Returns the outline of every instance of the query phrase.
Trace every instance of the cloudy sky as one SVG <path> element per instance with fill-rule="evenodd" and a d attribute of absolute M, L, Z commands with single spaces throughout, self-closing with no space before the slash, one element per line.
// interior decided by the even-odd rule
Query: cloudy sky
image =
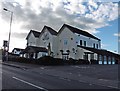
<path fill-rule="evenodd" d="M 0 3 L 0 30 L 0 46 L 1 48 L 3 44 L 3 40 L 8 40 L 9 25 L 10 19 L 10 12 L 7 12 L 2 9 L 6 8 L 12 11 L 13 11 L 13 15 L 12 32 L 10 44 L 10 52 L 14 47 L 21 48 L 25 48 L 26 44 L 26 40 L 25 39 L 29 31 L 32 29 L 39 31 L 45 26 L 43 25 L 47 25 L 51 27 L 57 31 L 59 31 L 60 28 L 64 23 L 69 24 L 89 32 L 89 33 L 93 34 L 102 40 L 102 48 L 118 52 L 118 36 L 120 36 L 120 33 L 118 33 L 118 3 L 116 3 L 120 0 L 114 0 L 114 2 L 110 0 L 104 0 L 106 1 L 100 0 L 52 0 L 2 0 Z"/>

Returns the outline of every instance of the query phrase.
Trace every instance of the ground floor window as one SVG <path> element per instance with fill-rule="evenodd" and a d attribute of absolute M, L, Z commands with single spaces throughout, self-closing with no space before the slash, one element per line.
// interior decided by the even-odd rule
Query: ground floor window
<path fill-rule="evenodd" d="M 115 64 L 115 61 L 112 61 L 112 64 Z"/>
<path fill-rule="evenodd" d="M 46 52 L 45 54 L 43 51 L 42 56 L 46 56 Z"/>
<path fill-rule="evenodd" d="M 99 61 L 99 64 L 102 64 L 102 61 Z"/>
<path fill-rule="evenodd" d="M 112 57 L 112 64 L 115 64 L 115 59 L 116 58 Z"/>
<path fill-rule="evenodd" d="M 111 64 L 111 61 L 108 61 L 108 64 Z"/>
<path fill-rule="evenodd" d="M 69 59 L 68 55 L 63 55 L 63 60 L 68 60 Z"/>
<path fill-rule="evenodd" d="M 104 64 L 107 64 L 107 61 L 104 61 Z"/>

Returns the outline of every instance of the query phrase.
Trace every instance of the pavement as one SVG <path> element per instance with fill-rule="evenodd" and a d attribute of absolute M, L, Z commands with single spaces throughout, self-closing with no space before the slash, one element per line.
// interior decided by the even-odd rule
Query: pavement
<path fill-rule="evenodd" d="M 41 89 L 45 91 L 53 89 L 75 89 L 118 89 L 118 82 L 119 84 L 118 77 L 118 65 L 76 65 L 58 66 L 45 66 L 29 64 L 13 62 L 2 62 L 3 66 L 2 64 L 3 79 L 2 84 L 3 89 L 13 89 L 11 88 L 18 89 Z M 12 81 L 12 85 L 11 83 Z"/>

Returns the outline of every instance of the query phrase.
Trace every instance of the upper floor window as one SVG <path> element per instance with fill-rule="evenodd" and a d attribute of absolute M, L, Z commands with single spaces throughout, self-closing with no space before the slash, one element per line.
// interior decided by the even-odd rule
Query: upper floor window
<path fill-rule="evenodd" d="M 93 45 L 93 48 L 95 48 L 95 42 Z"/>
<path fill-rule="evenodd" d="M 84 46 L 86 46 L 86 41 L 84 41 Z"/>
<path fill-rule="evenodd" d="M 98 44 L 96 44 L 96 48 L 98 49 Z"/>
<path fill-rule="evenodd" d="M 68 41 L 66 40 L 64 40 L 64 45 L 67 45 Z"/>
<path fill-rule="evenodd" d="M 82 47 L 82 40 L 80 40 L 80 44 Z"/>

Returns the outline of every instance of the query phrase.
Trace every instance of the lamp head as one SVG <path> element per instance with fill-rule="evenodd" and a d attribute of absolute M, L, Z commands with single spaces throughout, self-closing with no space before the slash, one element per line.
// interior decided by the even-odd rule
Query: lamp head
<path fill-rule="evenodd" d="M 3 10 L 8 11 L 6 8 L 3 8 Z"/>

